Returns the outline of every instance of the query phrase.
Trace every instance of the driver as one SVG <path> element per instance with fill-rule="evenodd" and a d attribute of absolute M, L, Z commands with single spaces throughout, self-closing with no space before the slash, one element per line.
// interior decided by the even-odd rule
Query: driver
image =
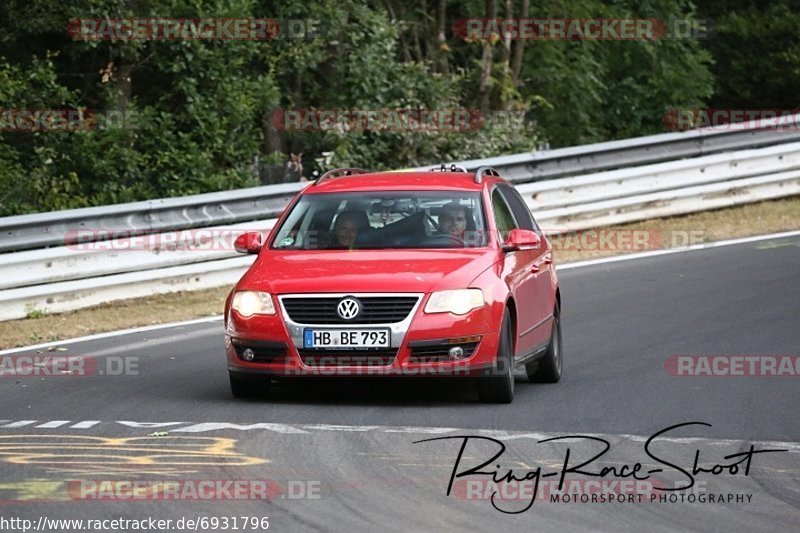
<path fill-rule="evenodd" d="M 455 201 L 443 206 L 439 215 L 438 220 L 439 226 L 442 233 L 447 234 L 458 239 L 463 240 L 467 225 L 467 220 L 468 212 L 466 207 Z"/>

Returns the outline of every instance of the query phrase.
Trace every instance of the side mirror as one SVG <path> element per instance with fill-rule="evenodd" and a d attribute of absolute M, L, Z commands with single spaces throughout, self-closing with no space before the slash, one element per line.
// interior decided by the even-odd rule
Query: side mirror
<path fill-rule="evenodd" d="M 259 252 L 262 247 L 262 241 L 261 234 L 257 232 L 246 232 L 237 237 L 234 242 L 234 247 L 236 251 L 241 253 L 256 254 Z"/>
<path fill-rule="evenodd" d="M 537 233 L 531 230 L 523 229 L 512 229 L 502 246 L 503 252 L 508 252 L 533 249 L 538 248 L 541 244 L 541 239 Z"/>

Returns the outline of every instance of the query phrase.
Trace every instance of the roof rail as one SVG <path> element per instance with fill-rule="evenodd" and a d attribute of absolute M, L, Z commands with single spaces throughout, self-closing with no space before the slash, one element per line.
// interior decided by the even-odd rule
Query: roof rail
<path fill-rule="evenodd" d="M 486 174 L 493 176 L 500 177 L 499 173 L 493 168 L 489 166 L 482 166 L 477 169 L 474 177 L 474 181 L 479 184 L 482 183 L 483 177 Z"/>
<path fill-rule="evenodd" d="M 430 169 L 430 171 L 445 172 L 462 172 L 466 173 L 467 172 L 466 168 L 462 166 L 458 166 L 455 164 L 450 164 L 449 166 L 443 163 L 438 167 L 434 167 Z"/>
<path fill-rule="evenodd" d="M 371 171 L 366 170 L 358 168 L 337 168 L 324 173 L 321 177 L 314 182 L 314 185 L 318 185 L 324 181 L 337 178 L 360 174 L 367 174 L 371 172 Z"/>

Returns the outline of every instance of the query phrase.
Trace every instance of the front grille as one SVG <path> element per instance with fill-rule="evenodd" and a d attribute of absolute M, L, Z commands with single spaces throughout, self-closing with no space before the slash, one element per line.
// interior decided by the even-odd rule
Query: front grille
<path fill-rule="evenodd" d="M 475 351 L 479 343 L 477 342 L 471 342 L 459 344 L 442 344 L 414 346 L 410 346 L 410 362 L 423 363 L 450 361 L 449 353 L 449 349 L 455 346 L 461 346 L 464 350 L 464 358 L 470 357 Z"/>
<path fill-rule="evenodd" d="M 298 352 L 303 363 L 309 366 L 387 366 L 392 364 L 397 354 L 397 348 L 389 349 L 363 350 L 341 350 L 337 351 L 314 349 L 299 349 Z"/>
<path fill-rule="evenodd" d="M 361 303 L 361 310 L 358 316 L 349 320 L 342 319 L 337 313 L 337 306 L 343 297 L 338 296 L 334 297 L 287 297 L 282 299 L 283 306 L 288 316 L 293 322 L 303 324 L 384 324 L 401 322 L 408 317 L 418 300 L 418 296 L 371 296 L 355 297 Z"/>

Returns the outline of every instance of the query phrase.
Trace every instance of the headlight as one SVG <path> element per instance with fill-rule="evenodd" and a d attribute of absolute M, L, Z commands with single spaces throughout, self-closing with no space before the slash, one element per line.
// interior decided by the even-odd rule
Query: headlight
<path fill-rule="evenodd" d="M 249 317 L 257 314 L 262 315 L 271 315 L 275 314 L 275 308 L 270 294 L 262 292 L 250 291 L 241 291 L 234 294 L 232 304 L 232 308 L 245 317 Z"/>
<path fill-rule="evenodd" d="M 447 312 L 459 315 L 463 315 L 476 308 L 483 306 L 485 303 L 482 291 L 479 289 L 462 289 L 458 290 L 452 290 L 440 291 L 432 293 L 426 305 L 425 310 L 426 313 L 440 313 Z"/>

